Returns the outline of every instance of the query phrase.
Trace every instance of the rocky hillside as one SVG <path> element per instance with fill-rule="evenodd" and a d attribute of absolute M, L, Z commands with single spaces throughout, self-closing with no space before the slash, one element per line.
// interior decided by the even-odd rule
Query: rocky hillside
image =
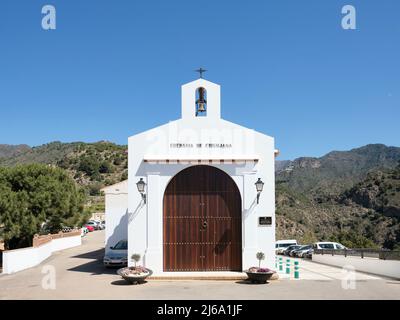
<path fill-rule="evenodd" d="M 10 145 L 0 144 L 0 158 L 9 158 L 14 157 L 29 150 L 31 148 L 27 145 Z"/>
<path fill-rule="evenodd" d="M 368 172 L 376 170 L 392 169 L 396 166 L 400 158 L 400 148 L 396 147 L 388 147 L 382 144 L 373 144 L 358 148 L 348 151 L 333 151 L 320 158 L 302 157 L 286 163 L 277 172 L 277 181 L 286 185 L 292 189 L 301 192 L 306 192 L 315 196 L 335 195 L 346 189 L 351 187 L 357 182 L 364 178 Z"/>
<path fill-rule="evenodd" d="M 320 158 L 300 158 L 290 162 L 277 171 L 276 175 L 277 189 L 276 195 L 277 213 L 277 238 L 296 238 L 306 242 L 331 239 L 343 242 L 350 246 L 375 246 L 391 248 L 400 244 L 400 222 L 398 213 L 400 209 L 399 200 L 400 196 L 398 168 L 396 168 L 400 160 L 400 148 L 384 146 L 377 144 L 342 152 L 332 152 Z"/>
<path fill-rule="evenodd" d="M 4 146 L 0 149 L 0 166 L 11 166 L 19 164 L 38 163 L 43 163 L 60 167 L 68 171 L 73 178 L 81 185 L 86 188 L 89 194 L 93 196 L 98 195 L 101 187 L 113 184 L 123 180 L 127 179 L 127 146 L 121 146 L 108 142 L 102 141 L 95 143 L 85 143 L 81 142 L 69 143 L 54 142 L 40 146 L 31 148 L 27 146 L 22 147 Z"/>
<path fill-rule="evenodd" d="M 365 208 L 372 209 L 388 217 L 395 217 L 400 219 L 400 163 L 394 170 L 378 171 L 369 173 L 365 179 L 358 183 L 353 187 L 342 194 L 339 198 L 340 202 L 346 205 L 350 205 L 355 203 Z"/>

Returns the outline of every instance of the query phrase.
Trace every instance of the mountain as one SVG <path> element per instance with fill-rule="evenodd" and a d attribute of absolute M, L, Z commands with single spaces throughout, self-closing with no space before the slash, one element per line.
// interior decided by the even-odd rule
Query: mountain
<path fill-rule="evenodd" d="M 400 148 L 396 147 L 388 147 L 382 144 L 372 144 L 347 151 L 333 151 L 320 158 L 302 157 L 286 163 L 277 173 L 277 182 L 285 184 L 289 188 L 298 192 L 306 192 L 307 194 L 319 196 L 329 195 L 333 195 L 353 186 L 353 184 L 365 177 L 368 172 L 376 170 L 392 169 L 396 166 L 400 158 Z"/>
<path fill-rule="evenodd" d="M 12 145 L 0 144 L 0 158 L 7 158 L 14 157 L 21 153 L 23 153 L 31 149 L 30 148 L 28 145 Z"/>
<path fill-rule="evenodd" d="M 333 151 L 322 157 L 318 158 L 302 157 L 286 163 L 276 174 L 277 238 L 297 238 L 304 242 L 329 239 L 345 242 L 350 246 L 365 244 L 381 246 L 391 248 L 400 243 L 399 199 L 400 197 L 399 176 L 396 170 L 400 160 L 400 148 L 387 146 L 379 144 L 373 144 L 347 151 Z M 351 243 L 350 238 L 357 243 Z"/>
<path fill-rule="evenodd" d="M 289 160 L 276 160 L 275 163 L 275 172 L 279 172 L 287 168 L 291 163 L 291 161 Z"/>

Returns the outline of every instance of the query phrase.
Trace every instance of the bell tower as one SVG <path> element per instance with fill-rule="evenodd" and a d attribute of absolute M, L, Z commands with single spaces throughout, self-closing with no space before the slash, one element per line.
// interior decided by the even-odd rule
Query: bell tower
<path fill-rule="evenodd" d="M 182 119 L 220 119 L 220 86 L 204 79 L 200 77 L 200 79 L 184 84 L 181 89 L 182 101 L 181 100 Z"/>

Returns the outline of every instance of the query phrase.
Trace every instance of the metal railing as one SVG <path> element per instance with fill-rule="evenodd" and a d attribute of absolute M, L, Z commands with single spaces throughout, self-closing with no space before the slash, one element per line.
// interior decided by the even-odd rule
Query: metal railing
<path fill-rule="evenodd" d="M 396 251 L 381 249 L 356 248 L 358 249 L 314 249 L 312 254 L 330 255 L 334 256 L 335 255 L 341 255 L 346 257 L 348 256 L 365 258 L 366 257 L 371 258 L 375 258 L 385 260 L 400 260 L 400 251 Z"/>

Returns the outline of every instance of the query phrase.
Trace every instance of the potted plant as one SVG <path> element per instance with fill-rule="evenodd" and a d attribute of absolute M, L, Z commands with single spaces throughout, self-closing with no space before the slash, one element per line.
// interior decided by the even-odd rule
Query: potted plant
<path fill-rule="evenodd" d="M 245 271 L 247 275 L 249 280 L 253 283 L 266 283 L 272 276 L 276 271 L 268 269 L 269 268 L 261 268 L 261 261 L 265 259 L 265 254 L 262 252 L 257 252 L 256 257 L 259 262 L 259 266 L 257 267 L 252 267 Z"/>
<path fill-rule="evenodd" d="M 141 258 L 140 254 L 132 254 L 131 259 L 134 263 L 134 267 L 128 267 L 122 268 L 117 271 L 118 274 L 128 282 L 131 284 L 136 284 L 143 283 L 146 278 L 152 274 L 152 271 L 149 269 L 139 265 L 137 265 Z"/>

